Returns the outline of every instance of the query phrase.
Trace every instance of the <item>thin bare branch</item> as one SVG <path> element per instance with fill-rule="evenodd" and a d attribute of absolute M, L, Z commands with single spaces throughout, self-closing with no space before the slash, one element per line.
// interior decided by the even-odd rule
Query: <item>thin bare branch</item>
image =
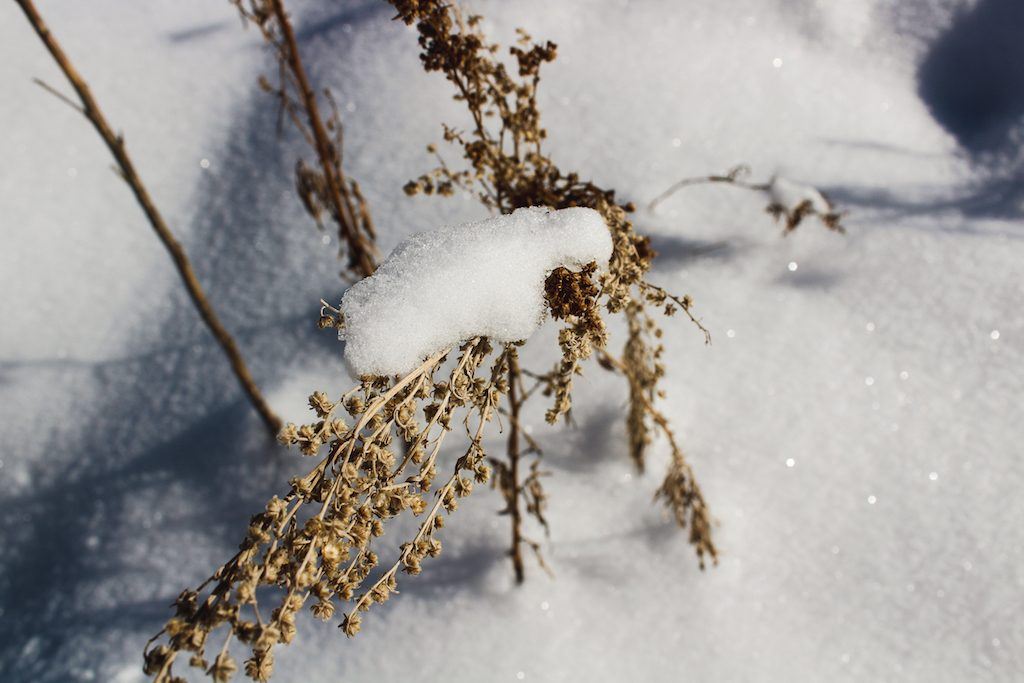
<path fill-rule="evenodd" d="M 40 85 L 77 109 L 88 119 L 107 146 L 114 158 L 121 176 L 129 186 L 154 230 L 170 255 L 192 301 L 204 322 L 228 358 L 241 386 L 271 432 L 277 434 L 281 423 L 261 394 L 233 339 L 219 319 L 201 287 L 186 253 L 169 228 L 151 198 L 129 156 L 122 136 L 114 132 L 91 93 L 86 82 L 73 65 L 30 0 L 16 0 L 30 23 L 74 89 L 82 104 L 80 108 L 50 87 L 37 80 Z"/>
<path fill-rule="evenodd" d="M 317 94 L 312 85 L 300 52 L 294 30 L 283 0 L 230 0 L 239 10 L 244 20 L 258 27 L 266 43 L 272 48 L 278 63 L 278 85 L 273 87 L 265 77 L 260 79 L 261 88 L 275 95 L 279 105 L 278 120 L 279 133 L 286 113 L 293 124 L 316 154 L 316 167 L 307 165 L 301 159 L 296 166 L 296 188 L 306 210 L 321 229 L 325 225 L 320 215 L 326 210 L 336 225 L 340 242 L 344 244 L 348 271 L 359 279 L 374 273 L 379 256 L 375 243 L 376 233 L 366 201 L 355 181 L 347 178 L 342 167 L 342 129 L 340 117 L 332 96 L 324 90 L 331 114 L 325 119 L 321 112 Z"/>
<path fill-rule="evenodd" d="M 654 211 L 657 206 L 683 188 L 695 185 L 716 183 L 721 184 L 726 184 L 745 189 L 756 191 L 769 191 L 769 185 L 745 182 L 744 178 L 748 176 L 750 172 L 749 166 L 739 164 L 724 175 L 714 175 L 686 178 L 676 182 L 648 204 L 648 210 Z"/>

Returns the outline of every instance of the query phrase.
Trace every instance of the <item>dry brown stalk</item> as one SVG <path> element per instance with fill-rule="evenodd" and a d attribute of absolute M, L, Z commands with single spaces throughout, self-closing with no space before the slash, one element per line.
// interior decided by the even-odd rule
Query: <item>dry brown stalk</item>
<path fill-rule="evenodd" d="M 511 542 L 510 553 L 516 583 L 521 584 L 526 578 L 521 549 L 523 540 L 522 531 L 521 490 L 519 466 L 521 457 L 519 440 L 521 400 L 519 396 L 519 386 L 521 382 L 521 374 L 518 361 L 518 352 L 513 349 L 509 356 L 508 386 L 508 413 L 510 422 L 507 449 L 508 466 L 506 475 L 499 478 L 508 513 L 511 517 Z"/>
<path fill-rule="evenodd" d="M 644 415 L 650 417 L 667 439 L 671 450 L 671 460 L 665 479 L 654 495 L 656 500 L 662 500 L 671 511 L 679 527 L 690 529 L 690 542 L 696 549 L 700 566 L 703 570 L 705 554 L 716 562 L 718 553 L 711 539 L 711 519 L 700 488 L 677 440 L 670 423 L 663 413 L 655 407 L 650 385 L 646 387 L 643 382 L 630 373 L 628 364 L 605 351 L 599 351 L 598 359 L 604 366 L 615 369 L 629 378 L 632 403 L 641 404 L 645 410 Z M 639 469 L 643 470 L 643 458 L 637 451 L 642 451 L 646 444 L 636 446 L 631 443 L 631 453 Z M 631 415 L 629 419 L 644 419 Z"/>
<path fill-rule="evenodd" d="M 532 516 L 546 532 L 550 529 L 544 515 L 547 499 L 540 478 L 550 473 L 539 469 L 543 453 L 538 443 L 523 427 L 520 414 L 523 406 L 536 390 L 543 387 L 549 378 L 539 379 L 530 390 L 525 388 L 522 377 L 531 375 L 520 367 L 517 350 L 510 354 L 508 384 L 507 407 L 499 409 L 509 422 L 505 459 L 491 458 L 497 474 L 491 481 L 502 496 L 506 507 L 500 513 L 510 515 L 511 537 L 509 553 L 513 566 L 513 574 L 517 585 L 525 581 L 525 567 L 522 550 L 524 543 L 532 550 L 539 565 L 549 576 L 554 574 L 544 561 L 540 543 L 529 538 L 523 533 L 523 521 L 527 515 Z M 534 456 L 526 476 L 522 476 L 522 461 L 530 455 Z"/>
<path fill-rule="evenodd" d="M 316 154 L 317 169 L 300 160 L 296 167 L 296 188 L 307 212 L 322 230 L 322 214 L 326 211 L 336 225 L 339 241 L 348 251 L 339 250 L 339 256 L 347 257 L 347 271 L 358 279 L 373 274 L 379 254 L 375 245 L 376 233 L 368 206 L 356 181 L 347 177 L 342 167 L 343 131 L 339 113 L 329 90 L 323 91 L 331 109 L 331 116 L 325 120 L 322 116 L 316 93 L 311 84 L 300 54 L 294 30 L 282 0 L 231 0 L 246 21 L 258 27 L 266 43 L 273 48 L 279 64 L 280 81 L 276 87 L 263 77 L 259 80 L 263 89 L 276 95 L 282 112 L 286 114 Z"/>
<path fill-rule="evenodd" d="M 676 182 L 649 203 L 648 210 L 653 211 L 663 202 L 668 199 L 682 189 L 693 185 L 723 183 L 750 190 L 762 192 L 767 192 L 771 186 L 767 183 L 759 184 L 750 183 L 743 180 L 750 172 L 749 166 L 741 165 L 733 168 L 725 174 L 715 174 L 704 176 L 685 178 Z"/>
<path fill-rule="evenodd" d="M 30 23 L 79 97 L 82 106 L 77 105 L 48 86 L 43 86 L 72 106 L 89 120 L 108 148 L 116 161 L 121 176 L 129 186 L 155 232 L 169 253 L 191 299 L 202 319 L 228 358 L 239 383 L 269 429 L 276 435 L 282 423 L 265 401 L 242 357 L 233 338 L 226 329 L 213 309 L 197 278 L 186 253 L 169 228 L 155 205 L 129 157 L 122 135 L 114 132 L 92 95 L 89 86 L 75 68 L 30 0 L 16 0 Z"/>

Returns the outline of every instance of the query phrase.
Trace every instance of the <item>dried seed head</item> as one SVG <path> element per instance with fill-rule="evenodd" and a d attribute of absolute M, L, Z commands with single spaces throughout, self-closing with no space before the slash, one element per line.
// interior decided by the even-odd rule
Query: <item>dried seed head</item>
<path fill-rule="evenodd" d="M 254 652 L 252 657 L 245 662 L 245 673 L 252 679 L 261 683 L 266 683 L 270 678 L 273 672 L 274 664 L 272 651 L 268 650 L 260 650 Z"/>
<path fill-rule="evenodd" d="M 361 625 L 361 618 L 356 612 L 345 616 L 340 626 L 348 637 L 353 637 L 359 632 Z"/>
<path fill-rule="evenodd" d="M 225 652 L 218 655 L 214 662 L 213 666 L 206 672 L 211 676 L 215 683 L 227 683 L 238 669 L 235 661 L 229 653 Z"/>
<path fill-rule="evenodd" d="M 316 390 L 309 398 L 309 405 L 319 417 L 325 417 L 330 414 L 334 407 L 334 405 L 329 399 L 325 393 Z"/>

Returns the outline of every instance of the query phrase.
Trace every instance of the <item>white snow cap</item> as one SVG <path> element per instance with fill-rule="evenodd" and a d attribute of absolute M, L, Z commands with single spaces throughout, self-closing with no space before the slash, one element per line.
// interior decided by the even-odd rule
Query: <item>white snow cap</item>
<path fill-rule="evenodd" d="M 769 193 L 772 201 L 790 211 L 794 210 L 801 204 L 806 201 L 810 202 L 811 208 L 819 214 L 824 215 L 833 211 L 830 203 L 819 190 L 812 186 L 778 176 L 773 176 L 769 186 Z"/>
<path fill-rule="evenodd" d="M 579 268 L 593 261 L 604 267 L 612 255 L 611 235 L 599 212 L 585 208 L 552 209 L 530 207 L 493 218 L 414 234 L 398 245 L 371 276 L 353 285 L 343 296 L 341 306 L 345 319 L 345 359 L 353 375 L 393 375 L 408 372 L 425 358 L 449 346 L 482 334 L 499 343 L 526 339 L 537 329 L 545 317 L 544 280 L 556 267 Z"/>

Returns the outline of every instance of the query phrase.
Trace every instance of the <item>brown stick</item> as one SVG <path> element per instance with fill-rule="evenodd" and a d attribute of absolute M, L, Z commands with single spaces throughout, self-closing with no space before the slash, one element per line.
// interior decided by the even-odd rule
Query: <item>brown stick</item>
<path fill-rule="evenodd" d="M 723 175 L 712 175 L 699 177 L 685 178 L 675 183 L 649 203 L 648 210 L 653 212 L 658 205 L 685 187 L 701 184 L 722 183 L 730 184 L 741 188 L 755 191 L 764 192 L 769 189 L 769 185 L 745 182 L 743 178 L 751 172 L 748 166 L 741 165 L 735 167 Z"/>
<path fill-rule="evenodd" d="M 319 111 L 315 92 L 311 86 L 301 59 L 294 32 L 282 0 L 270 0 L 280 27 L 286 48 L 286 58 L 297 83 L 313 136 L 318 159 L 327 184 L 330 197 L 334 205 L 336 220 L 341 228 L 358 273 L 366 278 L 377 268 L 373 258 L 374 246 L 358 232 L 355 212 L 347 188 L 343 188 L 341 179 L 336 175 L 333 162 L 334 153 Z"/>
<path fill-rule="evenodd" d="M 169 253 L 186 288 L 201 317 L 227 356 L 239 381 L 250 400 L 270 430 L 276 435 L 282 425 L 262 396 L 238 350 L 236 343 L 215 314 L 200 285 L 184 250 L 174 237 L 151 199 L 128 154 L 122 136 L 114 133 L 93 97 L 87 84 L 74 67 L 30 0 L 16 0 L 34 29 L 76 92 L 82 103 L 81 113 L 88 119 L 104 141 L 117 162 L 122 176 L 129 186 L 153 228 Z"/>
<path fill-rule="evenodd" d="M 519 442 L 519 432 L 520 428 L 519 415 L 521 403 L 518 394 L 517 385 L 520 375 L 517 352 L 513 349 L 509 356 L 509 418 L 510 428 L 507 446 L 507 454 L 509 466 L 510 490 L 506 492 L 507 503 L 511 517 L 512 532 L 510 554 L 513 565 L 516 583 L 523 584 L 525 575 L 521 549 L 522 541 L 522 516 L 520 508 L 520 489 L 519 466 L 521 456 Z"/>

